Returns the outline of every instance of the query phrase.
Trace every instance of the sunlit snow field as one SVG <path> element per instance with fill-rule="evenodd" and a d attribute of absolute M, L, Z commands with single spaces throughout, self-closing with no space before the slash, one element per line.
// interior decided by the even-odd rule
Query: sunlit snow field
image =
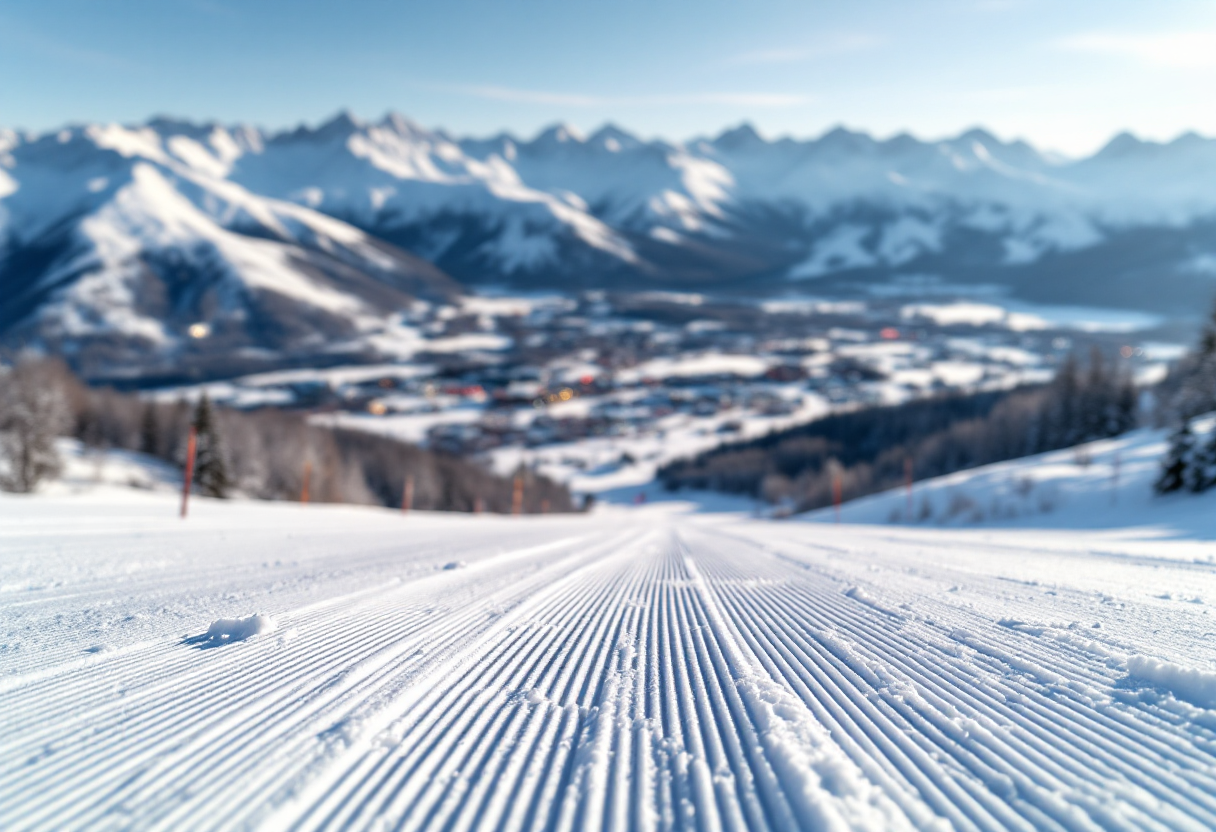
<path fill-rule="evenodd" d="M 1055 829 L 1209 829 L 1216 825 L 1216 572 L 1209 497 L 1152 498 L 1146 484 L 1161 436 L 1141 431 L 1082 455 L 1054 454 L 918 485 L 912 499 L 939 507 L 911 524 L 888 524 L 907 499 L 901 491 L 845 506 L 843 519 L 873 524 L 755 520 L 742 513 L 692 513 L 688 502 L 602 510 L 589 516 L 521 518 L 395 512 L 352 507 L 196 500 L 182 522 L 167 472 L 143 471 L 139 459 L 73 457 L 66 479 L 38 497 L 0 496 L 0 828 L 9 829 Z M 1005 485 L 1030 478 L 1056 496 L 1052 510 L 991 511 Z M 984 508 L 984 516 L 946 515 L 960 491 Z M 1110 484 L 1117 449 L 1122 480 Z"/>

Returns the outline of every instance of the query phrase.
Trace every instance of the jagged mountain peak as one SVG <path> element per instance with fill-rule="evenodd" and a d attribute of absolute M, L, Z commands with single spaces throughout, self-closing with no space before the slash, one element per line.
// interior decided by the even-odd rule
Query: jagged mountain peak
<path fill-rule="evenodd" d="M 881 143 L 885 152 L 897 154 L 908 153 L 924 147 L 924 143 L 909 132 L 904 131 L 896 134 L 887 139 Z"/>
<path fill-rule="evenodd" d="M 643 142 L 634 135 L 612 123 L 606 123 L 589 136 L 586 143 L 591 146 L 604 149 L 610 152 L 616 152 L 632 150 L 641 146 Z"/>
<path fill-rule="evenodd" d="M 974 126 L 965 130 L 956 137 L 953 141 L 970 143 L 975 142 L 979 142 L 985 145 L 995 146 L 1006 144 L 985 128 L 977 126 Z"/>
<path fill-rule="evenodd" d="M 1210 150 L 1216 146 L 1216 139 L 1210 139 L 1203 136 L 1194 131 L 1186 131 L 1175 138 L 1169 145 L 1176 149 L 1188 151 L 1194 150 L 1205 151 Z"/>
<path fill-rule="evenodd" d="M 1122 131 L 1105 144 L 1093 158 L 1098 159 L 1108 159 L 1128 156 L 1141 152 L 1149 143 L 1142 140 L 1129 131 Z"/>
<path fill-rule="evenodd" d="M 719 150 L 723 150 L 727 152 L 750 149 L 767 144 L 755 128 L 750 122 L 743 122 L 737 126 L 724 131 L 711 141 L 712 146 Z"/>
<path fill-rule="evenodd" d="M 546 149 L 558 146 L 580 145 L 585 142 L 585 138 L 577 128 L 564 123 L 558 123 L 545 128 L 527 144 L 532 149 Z"/>
<path fill-rule="evenodd" d="M 303 123 L 293 129 L 280 132 L 273 135 L 270 141 L 276 144 L 283 144 L 300 142 L 327 143 L 335 141 L 343 141 L 364 128 L 364 123 L 349 110 L 344 109 L 314 128 Z"/>
<path fill-rule="evenodd" d="M 364 128 L 364 123 L 349 110 L 343 109 L 315 129 L 314 134 L 318 139 L 325 140 L 338 137 L 346 137 Z"/>
<path fill-rule="evenodd" d="M 863 156 L 873 154 L 879 149 L 879 142 L 872 136 L 866 132 L 852 130 L 842 125 L 838 125 L 829 130 L 810 143 L 815 150 L 822 153 L 859 155 Z"/>
<path fill-rule="evenodd" d="M 390 111 L 377 123 L 378 127 L 389 130 L 401 138 L 451 141 L 450 137 L 441 131 L 430 131 L 397 111 Z"/>

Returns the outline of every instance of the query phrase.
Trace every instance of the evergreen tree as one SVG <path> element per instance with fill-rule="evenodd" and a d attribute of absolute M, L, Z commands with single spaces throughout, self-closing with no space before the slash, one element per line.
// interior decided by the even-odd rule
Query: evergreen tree
<path fill-rule="evenodd" d="M 1120 375 L 1117 384 L 1107 436 L 1116 436 L 1133 429 L 1137 426 L 1139 406 L 1139 396 L 1134 382 L 1130 373 L 1125 371 Z"/>
<path fill-rule="evenodd" d="M 154 456 L 159 455 L 160 447 L 160 427 L 155 404 L 149 403 L 144 404 L 141 420 L 140 433 L 140 444 L 139 449 L 142 453 Z"/>
<path fill-rule="evenodd" d="M 1205 325 L 1196 348 L 1183 357 L 1160 387 L 1161 416 L 1167 420 L 1175 418 L 1190 419 L 1216 409 L 1216 307 Z"/>
<path fill-rule="evenodd" d="M 1186 485 L 1193 493 L 1201 493 L 1216 485 L 1216 429 L 1213 429 L 1202 443 L 1197 445 L 1192 454 L 1192 458 L 1187 468 L 1186 479 Z"/>
<path fill-rule="evenodd" d="M 218 498 L 225 498 L 231 485 L 224 460 L 214 412 L 206 392 L 200 398 L 196 408 L 193 423 L 197 436 L 194 482 L 198 484 L 205 495 Z"/>
<path fill-rule="evenodd" d="M 1050 405 L 1044 409 L 1042 437 L 1045 446 L 1040 450 L 1070 446 L 1083 441 L 1084 429 L 1080 417 L 1083 410 L 1081 404 L 1082 377 L 1075 355 L 1069 354 L 1060 367 L 1049 388 Z"/>
<path fill-rule="evenodd" d="M 1163 461 L 1161 473 L 1155 484 L 1155 489 L 1160 495 L 1182 489 L 1188 485 L 1189 475 L 1188 470 L 1193 458 L 1194 450 L 1194 437 L 1188 421 L 1184 421 L 1181 427 L 1171 435 L 1169 447 L 1166 457 Z"/>
<path fill-rule="evenodd" d="M 1115 398 L 1115 392 L 1112 374 L 1107 371 L 1106 363 L 1100 350 L 1096 346 L 1091 350 L 1089 366 L 1079 393 L 1078 434 L 1076 438 L 1082 442 L 1090 441 L 1112 435 L 1110 422 Z"/>

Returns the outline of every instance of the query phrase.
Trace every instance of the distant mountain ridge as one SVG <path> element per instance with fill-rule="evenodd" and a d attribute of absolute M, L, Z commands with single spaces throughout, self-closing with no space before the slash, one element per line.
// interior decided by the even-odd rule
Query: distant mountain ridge
<path fill-rule="evenodd" d="M 261 145 L 256 131 L 233 132 L 154 122 L 146 127 L 86 126 L 32 138 L 0 133 L 0 338 L 7 347 L 38 346 L 69 358 L 85 374 L 124 375 L 172 374 L 187 366 L 206 375 L 223 368 L 276 366 L 325 356 L 367 352 L 366 340 L 391 325 L 391 318 L 418 300 L 445 300 L 463 293 L 459 284 L 428 262 L 345 223 L 301 205 L 254 194 L 224 176 L 228 160 Z M 197 323 L 206 326 L 206 339 L 190 337 Z M 205 137 L 206 149 L 191 133 Z"/>
<path fill-rule="evenodd" d="M 6 343 L 40 343 L 62 352 L 87 350 L 91 361 L 116 365 L 153 351 L 170 367 L 195 347 L 183 333 L 192 321 L 207 321 L 221 337 L 208 348 L 304 360 L 343 341 L 351 345 L 418 299 L 451 298 L 463 284 L 530 288 L 675 287 L 718 290 L 848 292 L 905 275 L 932 275 L 949 284 L 994 285 L 1026 299 L 1132 307 L 1182 314 L 1206 305 L 1216 279 L 1216 142 L 1190 133 L 1163 145 L 1122 134 L 1089 158 L 1069 161 L 976 129 L 943 141 L 923 141 L 906 134 L 883 140 L 839 128 L 812 140 L 765 139 L 747 125 L 683 144 L 643 140 L 611 124 L 586 137 L 560 124 L 527 141 L 508 134 L 473 140 L 422 127 L 395 113 L 373 122 L 342 113 L 318 127 L 277 132 L 159 118 L 138 126 L 84 125 L 39 135 L 0 131 L 0 337 Z"/>

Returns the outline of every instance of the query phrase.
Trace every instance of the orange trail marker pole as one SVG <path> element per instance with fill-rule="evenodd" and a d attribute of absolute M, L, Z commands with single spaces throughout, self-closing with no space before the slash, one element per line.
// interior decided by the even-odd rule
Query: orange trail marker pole
<path fill-rule="evenodd" d="M 835 471 L 833 477 L 833 501 L 835 512 L 835 523 L 840 524 L 840 519 L 842 496 L 842 485 L 840 471 Z"/>
<path fill-rule="evenodd" d="M 310 495 L 311 461 L 307 460 L 304 463 L 302 485 L 301 489 L 300 502 L 306 505 L 309 501 Z"/>
<path fill-rule="evenodd" d="M 473 512 L 476 514 L 482 514 L 484 510 L 484 498 L 479 496 L 475 499 Z"/>
<path fill-rule="evenodd" d="M 524 484 L 522 475 L 517 475 L 514 480 L 512 503 L 512 514 L 517 516 L 522 513 Z"/>
<path fill-rule="evenodd" d="M 183 481 L 183 489 L 180 515 L 183 519 L 187 517 L 189 495 L 193 476 L 195 459 L 197 447 L 197 429 L 192 425 L 188 437 L 186 457 Z"/>
<path fill-rule="evenodd" d="M 402 502 L 401 509 L 402 513 L 407 513 L 412 509 L 414 501 L 414 492 L 415 482 L 413 474 L 408 474 L 405 479 L 403 490 Z"/>

